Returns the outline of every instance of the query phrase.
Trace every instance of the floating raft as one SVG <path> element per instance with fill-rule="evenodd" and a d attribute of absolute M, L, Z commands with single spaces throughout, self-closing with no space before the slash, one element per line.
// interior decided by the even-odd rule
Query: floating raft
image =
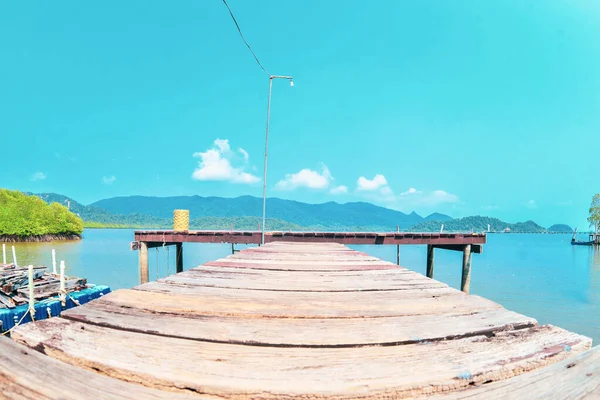
<path fill-rule="evenodd" d="M 0 393 L 9 398 L 130 399 L 388 399 L 433 396 L 438 399 L 475 398 L 525 398 L 556 399 L 600 396 L 600 352 L 589 338 L 549 325 L 538 325 L 536 320 L 505 309 L 497 303 L 455 290 L 442 283 L 338 244 L 275 243 L 241 251 L 229 257 L 128 290 L 117 290 L 87 304 L 64 312 L 59 317 L 20 326 L 13 331 L 14 342 L 0 339 L 0 366 L 11 366 L 0 374 Z"/>
<path fill-rule="evenodd" d="M 106 286 L 88 285 L 84 278 L 65 277 L 65 288 L 66 296 L 64 308 L 58 296 L 60 289 L 60 276 L 47 272 L 46 267 L 33 267 L 33 295 L 35 302 L 34 307 L 35 311 L 34 316 L 36 320 L 44 319 L 59 315 L 63 309 L 72 308 L 79 304 L 83 304 L 110 292 L 110 288 Z M 13 264 L 0 264 L 0 333 L 6 332 L 19 323 L 25 323 L 33 321 L 29 311 L 29 284 L 28 267 L 18 267 Z"/>

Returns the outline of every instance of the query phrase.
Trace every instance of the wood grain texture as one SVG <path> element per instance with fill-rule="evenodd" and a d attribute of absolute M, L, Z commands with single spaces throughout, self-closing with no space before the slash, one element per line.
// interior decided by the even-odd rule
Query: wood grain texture
<path fill-rule="evenodd" d="M 129 385 L 132 397 L 145 398 L 143 390 L 172 391 L 184 395 L 213 396 L 220 399 L 393 399 L 445 394 L 486 398 L 486 388 L 492 388 L 492 396 L 501 392 L 495 385 L 509 384 L 515 379 L 533 377 L 532 386 L 541 385 L 562 369 L 551 370 L 545 367 L 588 351 L 592 339 L 551 326 L 539 326 L 535 320 L 505 309 L 501 305 L 477 296 L 468 295 L 437 281 L 338 244 L 307 244 L 274 243 L 238 252 L 234 255 L 128 290 L 119 290 L 84 305 L 64 312 L 62 317 L 19 326 L 12 334 L 15 340 L 69 365 L 71 369 Z M 67 395 L 70 380 L 63 378 L 61 386 Z M 548 371 L 550 378 L 534 378 L 540 371 Z"/>
<path fill-rule="evenodd" d="M 196 399 L 216 399 L 212 397 L 162 391 L 133 384 L 75 367 L 44 355 L 23 345 L 18 344 L 4 336 L 0 336 L 0 398 L 14 400 L 77 400 L 100 399 L 110 400 L 129 399 L 133 400 L 144 399 L 152 400 L 157 399 L 191 400 Z"/>
<path fill-rule="evenodd" d="M 371 345 L 394 345 L 491 334 L 498 331 L 535 326 L 536 320 L 499 308 L 468 313 L 439 314 L 381 318 L 372 318 L 312 319 L 309 324 L 305 319 L 289 318 L 263 318 L 204 316 L 194 316 L 187 314 L 160 314 L 152 311 L 127 308 L 99 303 L 95 303 L 89 307 L 72 309 L 63 313 L 63 318 L 113 328 L 158 335 L 213 342 L 281 346 L 330 347 L 351 347 Z"/>
<path fill-rule="evenodd" d="M 397 346 L 373 346 L 353 348 L 288 348 L 210 343 L 123 331 L 55 318 L 21 326 L 14 336 L 17 341 L 76 366 L 97 370 L 112 377 L 168 390 L 184 387 L 206 394 L 218 395 L 227 398 L 252 398 L 279 399 L 286 396 L 302 396 L 306 398 L 384 398 L 388 396 L 404 397 L 417 394 L 426 394 L 465 387 L 470 383 L 504 379 L 586 350 L 590 347 L 590 339 L 553 327 L 537 327 L 526 330 L 500 332 L 492 337 L 481 336 L 447 341 Z"/>
<path fill-rule="evenodd" d="M 478 386 L 469 390 L 464 390 L 449 394 L 430 397 L 434 400 L 482 399 L 491 400 L 512 399 L 553 400 L 586 399 L 600 399 L 600 345 L 582 354 L 563 360 L 550 366 L 525 374 L 516 377 L 512 379 Z"/>

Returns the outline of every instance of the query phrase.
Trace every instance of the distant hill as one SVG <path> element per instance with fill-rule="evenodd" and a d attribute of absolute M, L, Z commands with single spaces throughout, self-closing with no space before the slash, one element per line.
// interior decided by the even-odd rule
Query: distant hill
<path fill-rule="evenodd" d="M 273 198 L 267 198 L 267 212 L 269 217 L 300 227 L 323 230 L 338 230 L 361 229 L 393 231 L 398 224 L 404 230 L 427 219 L 415 213 L 408 214 L 363 202 L 355 202 L 343 204 L 332 202 L 317 204 L 309 204 L 296 201 Z M 172 219 L 174 209 L 185 209 L 190 210 L 191 219 L 207 217 L 233 218 L 238 217 L 262 217 L 262 199 L 257 197 L 245 196 L 233 198 L 190 196 L 161 197 L 131 196 L 129 197 L 117 197 L 103 200 L 90 204 L 93 208 L 105 210 L 111 213 L 129 216 L 133 213 L 161 219 Z M 445 220 L 452 219 L 448 215 L 432 214 L 439 219 Z"/>
<path fill-rule="evenodd" d="M 190 209 L 190 229 L 234 229 L 243 230 L 257 229 L 261 222 L 262 210 L 262 198 L 247 196 L 232 198 L 192 196 L 164 197 L 152 197 L 140 196 L 118 197 L 101 200 L 90 205 L 84 205 L 68 197 L 52 193 L 42 193 L 36 195 L 49 203 L 56 202 L 65 205 L 70 204 L 70 209 L 82 218 L 86 227 L 172 228 L 173 209 Z M 509 223 L 495 218 L 475 216 L 456 219 L 444 214 L 434 213 L 424 218 L 414 212 L 408 214 L 363 202 L 355 202 L 343 204 L 332 202 L 317 204 L 311 204 L 270 197 L 267 201 L 267 228 L 274 230 L 307 230 L 346 231 L 359 230 L 392 231 L 398 226 L 404 231 L 438 232 L 443 223 L 445 232 L 487 231 L 489 223 L 491 231 L 502 232 L 508 228 L 511 232 L 546 232 L 545 228 L 532 221 Z M 555 225 L 566 231 L 570 231 L 570 227 L 563 225 Z"/>
<path fill-rule="evenodd" d="M 573 229 L 569 226 L 565 224 L 555 224 L 551 226 L 548 229 L 549 232 L 573 232 Z"/>
<path fill-rule="evenodd" d="M 491 231 L 500 232 L 504 231 L 508 228 L 512 232 L 516 233 L 521 232 L 546 232 L 545 228 L 532 221 L 513 223 L 508 223 L 495 218 L 479 216 L 468 217 L 441 221 L 426 221 L 415 225 L 410 228 L 410 231 L 419 232 L 435 232 L 440 230 L 442 223 L 444 224 L 444 232 L 488 232 L 488 223 Z"/>

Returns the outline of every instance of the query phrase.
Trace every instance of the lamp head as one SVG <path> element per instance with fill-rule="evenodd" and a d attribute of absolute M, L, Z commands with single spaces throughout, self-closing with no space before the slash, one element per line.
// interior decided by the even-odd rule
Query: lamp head
<path fill-rule="evenodd" d="M 294 83 L 292 79 L 290 79 L 290 86 L 293 87 L 294 87 Z"/>

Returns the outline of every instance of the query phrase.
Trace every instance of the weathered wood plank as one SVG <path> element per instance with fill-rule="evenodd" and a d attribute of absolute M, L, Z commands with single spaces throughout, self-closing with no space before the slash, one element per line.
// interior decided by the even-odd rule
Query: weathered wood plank
<path fill-rule="evenodd" d="M 155 312 L 95 302 L 85 307 L 80 307 L 62 312 L 65 318 L 86 323 L 143 333 L 222 343 L 281 346 L 332 347 L 350 347 L 372 345 L 394 345 L 428 341 L 435 341 L 482 335 L 490 335 L 501 330 L 526 328 L 538 324 L 534 319 L 500 308 L 468 313 L 463 312 L 440 314 L 377 318 L 343 318 L 323 319 L 269 318 L 218 316 L 205 316 Z"/>
<path fill-rule="evenodd" d="M 498 333 L 492 337 L 478 336 L 463 339 L 398 346 L 373 346 L 353 348 L 294 348 L 235 345 L 195 341 L 152 335 L 146 335 L 71 321 L 59 317 L 19 326 L 12 335 L 16 340 L 61 360 L 111 376 L 149 386 L 171 390 L 185 388 L 227 399 L 240 398 L 280 399 L 286 397 L 354 399 L 367 397 L 378 398 L 403 397 L 458 389 L 475 383 L 509 378 L 517 374 L 541 367 L 590 348 L 590 339 L 550 326 Z"/>
<path fill-rule="evenodd" d="M 295 291 L 357 291 L 396 290 L 422 288 L 420 289 L 447 287 L 443 283 L 427 278 L 420 274 L 404 269 L 386 270 L 382 272 L 376 271 L 371 273 L 366 272 L 360 277 L 354 274 L 344 274 L 320 272 L 296 272 L 292 273 L 280 271 L 248 271 L 231 268 L 227 269 L 221 269 L 213 267 L 200 267 L 160 279 L 159 282 L 228 288 L 236 288 L 260 290 Z"/>
<path fill-rule="evenodd" d="M 286 271 L 341 271 L 345 270 L 350 271 L 359 271 L 381 269 L 398 269 L 397 265 L 384 262 L 344 262 L 336 263 L 331 261 L 309 262 L 305 263 L 297 262 L 278 262 L 266 260 L 232 260 L 222 259 L 203 264 L 204 266 L 223 267 L 251 269 L 277 270 Z"/>
<path fill-rule="evenodd" d="M 179 400 L 208 399 L 212 398 L 182 393 L 168 392 L 133 384 L 75 367 L 44 355 L 25 346 L 18 344 L 4 336 L 0 336 L 0 398 L 14 400 L 78 400 L 101 399 L 111 400 L 126 399 L 175 399 Z"/>
<path fill-rule="evenodd" d="M 359 316 L 361 312 L 366 316 L 389 316 L 397 315 L 398 309 L 402 307 L 401 301 L 415 301 L 440 299 L 445 301 L 448 296 L 455 296 L 460 292 L 455 289 L 448 287 L 425 289 L 409 289 L 398 291 L 376 291 L 320 292 L 266 291 L 221 288 L 201 286 L 181 285 L 157 282 L 151 282 L 133 288 L 134 291 L 139 291 L 169 295 L 186 296 L 196 298 L 196 303 L 211 305 L 216 313 L 231 310 L 235 313 L 263 313 L 276 312 L 281 314 L 315 316 Z M 258 304 L 256 310 L 252 309 L 254 303 Z M 408 310 L 410 306 L 406 305 L 402 310 Z M 342 308 L 339 304 L 345 304 Z"/>
<path fill-rule="evenodd" d="M 329 281 L 312 280 L 308 281 L 300 281 L 294 280 L 290 277 L 279 282 L 271 279 L 267 280 L 253 279 L 241 279 L 206 277 L 183 276 L 184 273 L 171 276 L 158 280 L 158 282 L 172 283 L 182 285 L 216 287 L 234 289 L 269 290 L 278 291 L 300 291 L 304 292 L 319 291 L 372 291 L 395 290 L 408 290 L 438 288 L 443 288 L 448 286 L 443 283 L 428 279 L 418 279 L 390 281 L 372 281 L 342 280 L 332 279 Z"/>
<path fill-rule="evenodd" d="M 579 355 L 563 360 L 552 365 L 535 371 L 520 375 L 508 380 L 478 386 L 468 389 L 448 394 L 431 397 L 432 400 L 482 399 L 491 400 L 511 399 L 552 400 L 577 399 L 600 399 L 600 345 Z"/>
<path fill-rule="evenodd" d="M 239 290 L 235 291 L 204 287 L 202 291 L 195 291 L 189 294 L 163 293 L 159 291 L 131 290 L 117 290 L 93 302 L 159 313 L 168 313 L 195 316 L 227 316 L 281 318 L 365 318 L 420 315 L 465 314 L 501 308 L 499 304 L 477 296 L 468 296 L 455 290 L 442 294 L 438 292 L 428 297 L 407 296 L 401 292 L 318 292 L 313 293 L 252 291 Z M 160 284 L 150 283 L 143 286 L 166 286 Z"/>

